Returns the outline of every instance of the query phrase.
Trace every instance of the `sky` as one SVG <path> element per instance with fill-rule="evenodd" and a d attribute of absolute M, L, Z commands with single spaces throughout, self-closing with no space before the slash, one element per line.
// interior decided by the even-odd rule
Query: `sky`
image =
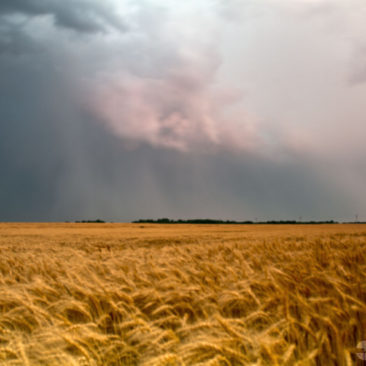
<path fill-rule="evenodd" d="M 355 220 L 366 220 L 366 113 L 366 3 L 361 0 L 135 0 L 0 0 L 0 221 L 66 221 L 101 218 L 110 221 L 129 221 L 141 218 L 205 218 L 247 220 L 293 219 L 312 220 Z"/>

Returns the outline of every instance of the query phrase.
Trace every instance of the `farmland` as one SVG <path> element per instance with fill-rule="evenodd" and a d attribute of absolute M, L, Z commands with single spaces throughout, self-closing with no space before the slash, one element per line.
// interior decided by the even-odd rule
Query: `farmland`
<path fill-rule="evenodd" d="M 2 223 L 0 227 L 0 365 L 141 365 L 145 366 L 176 365 L 361 365 L 355 354 L 356 345 L 366 337 L 366 225 L 191 225 L 125 224 L 40 224 Z"/>

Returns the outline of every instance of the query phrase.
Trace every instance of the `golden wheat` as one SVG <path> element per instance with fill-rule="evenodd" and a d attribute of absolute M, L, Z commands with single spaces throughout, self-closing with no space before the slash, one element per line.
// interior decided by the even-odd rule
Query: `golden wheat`
<path fill-rule="evenodd" d="M 328 365 L 349 366 L 358 362 L 354 349 L 366 336 L 366 225 L 300 225 L 294 226 L 226 225 L 70 224 L 0 224 L 0 365 L 73 365 L 77 366 L 126 365 L 162 366 L 179 365 Z"/>

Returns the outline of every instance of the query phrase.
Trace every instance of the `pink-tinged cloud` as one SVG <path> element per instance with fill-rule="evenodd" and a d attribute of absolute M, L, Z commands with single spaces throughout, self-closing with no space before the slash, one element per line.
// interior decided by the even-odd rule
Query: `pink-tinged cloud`
<path fill-rule="evenodd" d="M 237 89 L 216 85 L 215 79 L 219 63 L 214 53 L 208 53 L 199 59 L 191 60 L 185 57 L 180 58 L 178 63 L 165 70 L 163 77 L 144 77 L 125 72 L 117 72 L 97 85 L 92 104 L 95 111 L 115 132 L 121 136 L 150 143 L 155 146 L 167 147 L 185 151 L 192 149 L 209 149 L 219 146 L 231 145 L 243 149 L 248 149 L 256 138 L 249 119 L 243 108 L 237 108 L 237 104 L 241 101 L 242 95 Z"/>

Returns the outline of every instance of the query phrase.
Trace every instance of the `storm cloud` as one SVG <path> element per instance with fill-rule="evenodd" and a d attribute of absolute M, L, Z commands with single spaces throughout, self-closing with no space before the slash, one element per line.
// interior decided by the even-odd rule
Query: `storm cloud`
<path fill-rule="evenodd" d="M 121 31 L 126 30 L 122 19 L 115 15 L 108 1 L 102 2 L 94 0 L 78 1 L 67 0 L 62 2 L 55 0 L 30 0 L 3 0 L 0 5 L 0 13 L 6 15 L 22 14 L 26 16 L 47 16 L 51 17 L 55 25 L 74 30 L 74 31 L 86 33 L 105 32 L 110 28 L 114 28 Z"/>
<path fill-rule="evenodd" d="M 77 0 L 73 1 L 3 0 L 0 4 L 0 220 L 70 220 L 100 217 L 109 220 L 129 220 L 146 217 L 249 219 L 282 219 L 302 217 L 306 219 L 352 219 L 355 214 L 364 215 L 366 201 L 361 194 L 366 182 L 366 152 L 363 141 L 366 131 L 363 114 L 366 91 L 365 77 L 366 43 L 364 19 L 366 8 L 362 1 L 354 0 L 348 2 L 320 0 L 222 1 L 204 0 L 183 2 L 149 0 L 121 4 L 117 1 Z"/>

